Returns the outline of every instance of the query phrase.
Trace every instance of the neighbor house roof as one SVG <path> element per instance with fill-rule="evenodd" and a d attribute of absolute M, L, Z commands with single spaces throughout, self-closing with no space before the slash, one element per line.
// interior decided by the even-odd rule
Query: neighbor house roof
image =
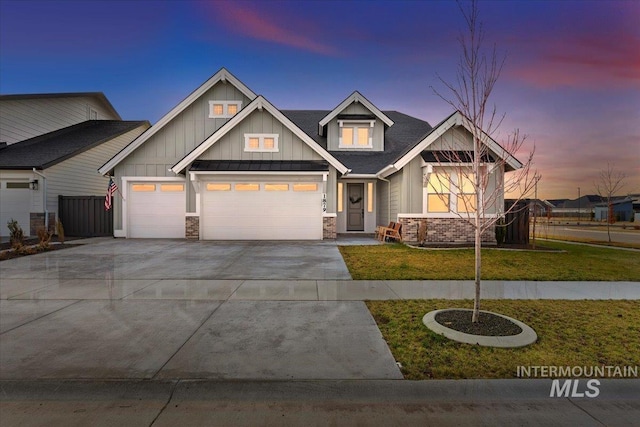
<path fill-rule="evenodd" d="M 0 95 L 0 100 L 17 100 L 36 99 L 59 98 L 88 97 L 96 98 L 103 103 L 110 113 L 114 115 L 117 119 L 121 119 L 121 117 L 110 102 L 102 92 L 75 92 L 73 93 L 50 93 L 28 94 L 14 94 Z"/>
<path fill-rule="evenodd" d="M 93 120 L 90 120 L 19 142 L 10 145 L 0 151 L 0 169 L 44 169 L 97 146 L 136 128 L 145 124 L 150 125 L 147 121 L 94 120 Z"/>

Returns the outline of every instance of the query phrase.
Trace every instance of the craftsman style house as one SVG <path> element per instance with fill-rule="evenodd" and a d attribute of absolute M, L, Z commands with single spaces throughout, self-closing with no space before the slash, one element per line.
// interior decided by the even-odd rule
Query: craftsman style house
<path fill-rule="evenodd" d="M 457 202 L 462 195 L 453 193 L 448 197 L 432 197 L 433 175 L 455 173 L 436 155 L 444 150 L 465 150 L 471 145 L 471 137 L 466 119 L 457 111 L 434 127 L 422 120 L 394 111 L 382 111 L 356 90 L 331 110 L 280 110 L 263 97 L 256 94 L 225 69 L 221 69 L 174 108 L 100 168 L 100 174 L 113 176 L 123 195 L 114 197 L 114 233 L 116 237 L 183 238 L 215 240 L 263 240 L 332 239 L 339 233 L 373 233 L 377 225 L 387 225 L 391 220 L 402 223 L 405 240 L 416 240 L 418 222 L 427 219 L 429 241 L 466 241 L 474 238 L 471 228 L 454 213 L 463 207 Z M 495 184 L 504 179 L 504 172 L 522 166 L 510 156 L 501 167 L 492 169 L 490 180 Z M 503 152 L 497 143 L 489 139 L 490 162 Z M 490 214 L 500 214 L 497 203 Z"/>

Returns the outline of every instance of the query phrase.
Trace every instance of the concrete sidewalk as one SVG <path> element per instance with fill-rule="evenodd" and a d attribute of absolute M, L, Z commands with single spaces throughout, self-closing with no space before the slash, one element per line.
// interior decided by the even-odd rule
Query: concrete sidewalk
<path fill-rule="evenodd" d="M 0 382 L 0 406 L 3 425 L 12 426 L 60 425 L 69 426 L 212 426 L 252 426 L 297 425 L 311 426 L 394 425 L 488 426 L 509 425 L 551 426 L 566 425 L 595 426 L 636 426 L 640 417 L 640 380 L 600 380 L 598 397 L 550 397 L 551 380 L 532 380 L 397 381 L 289 381 L 281 382 L 247 381 L 69 381 Z"/>

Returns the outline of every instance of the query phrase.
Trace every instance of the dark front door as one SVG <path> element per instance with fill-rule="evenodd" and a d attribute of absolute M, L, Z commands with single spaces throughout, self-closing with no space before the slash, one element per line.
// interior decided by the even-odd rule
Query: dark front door
<path fill-rule="evenodd" d="M 364 184 L 360 183 L 361 184 L 347 184 L 347 231 L 364 231 Z"/>

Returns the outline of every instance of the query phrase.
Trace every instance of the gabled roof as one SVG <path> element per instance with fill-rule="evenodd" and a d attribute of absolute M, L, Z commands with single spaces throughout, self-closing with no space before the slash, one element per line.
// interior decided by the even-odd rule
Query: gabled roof
<path fill-rule="evenodd" d="M 472 128 L 470 121 L 459 111 L 456 111 L 436 126 L 420 141 L 397 160 L 380 171 L 380 175 L 383 177 L 389 176 L 402 168 L 434 142 L 442 135 L 450 129 L 456 126 L 464 126 L 470 133 Z M 513 170 L 521 168 L 522 164 L 514 157 L 500 146 L 497 142 L 487 135 L 483 133 L 484 139 L 482 142 L 496 155 L 504 160 L 508 170 Z"/>
<path fill-rule="evenodd" d="M 149 122 L 142 121 L 93 120 L 90 120 L 19 142 L 10 145 L 0 151 L 0 169 L 25 170 L 34 168 L 45 169 L 97 146 L 145 124 L 149 127 Z"/>
<path fill-rule="evenodd" d="M 379 119 L 389 127 L 391 127 L 394 123 L 394 122 L 361 94 L 357 91 L 354 92 L 318 122 L 318 134 L 322 136 L 324 132 L 323 128 L 332 120 L 342 113 L 344 109 L 353 103 L 361 103 Z"/>
<path fill-rule="evenodd" d="M 209 137 L 205 140 L 171 168 L 172 171 L 177 174 L 183 171 L 203 153 L 255 110 L 263 109 L 267 111 L 330 164 L 343 174 L 347 172 L 348 168 L 333 156 L 323 147 L 302 130 L 292 121 L 270 103 L 263 96 L 258 96 L 238 113 Z"/>
<path fill-rule="evenodd" d="M 0 95 L 0 100 L 15 100 L 38 99 L 62 98 L 85 97 L 90 97 L 98 99 L 119 121 L 121 117 L 106 97 L 103 92 L 78 92 L 76 93 L 51 93 L 29 94 L 16 94 Z"/>
<path fill-rule="evenodd" d="M 252 100 L 256 98 L 256 94 L 228 71 L 224 68 L 222 68 L 211 77 L 151 127 L 99 169 L 99 173 L 105 175 L 130 154 L 182 112 L 190 105 L 211 88 L 220 81 L 224 82 L 228 81 L 250 99 Z"/>
<path fill-rule="evenodd" d="M 364 174 L 375 175 L 382 169 L 394 161 L 423 138 L 432 128 L 428 122 L 416 118 L 396 111 L 384 111 L 384 115 L 392 119 L 395 125 L 387 129 L 384 134 L 385 142 L 385 151 L 331 151 L 329 153 L 351 170 L 350 174 Z M 318 122 L 330 112 L 327 110 L 285 110 L 281 112 L 324 148 L 327 149 L 327 138 L 318 134 L 317 129 Z"/>

